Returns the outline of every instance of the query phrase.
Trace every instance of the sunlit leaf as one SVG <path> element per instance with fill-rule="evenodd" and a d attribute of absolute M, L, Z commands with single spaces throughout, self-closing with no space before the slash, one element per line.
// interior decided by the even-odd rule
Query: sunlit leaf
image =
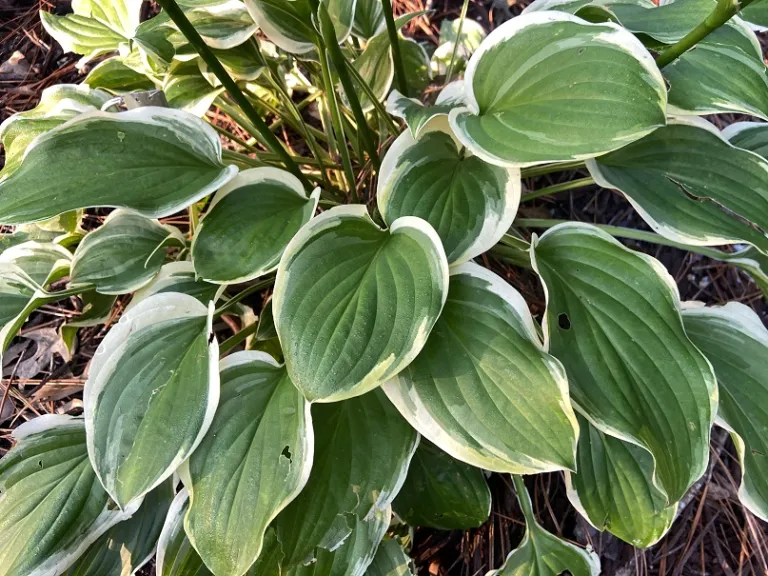
<path fill-rule="evenodd" d="M 486 36 L 486 32 L 482 25 L 466 17 L 462 24 L 460 19 L 450 20 L 443 20 L 440 26 L 438 45 L 431 59 L 431 66 L 434 72 L 439 75 L 446 74 L 452 58 L 454 58 L 453 71 L 455 73 L 461 70 Z M 461 26 L 461 35 L 459 39 L 459 30 Z"/>
<path fill-rule="evenodd" d="M 393 538 L 385 537 L 379 546 L 373 561 L 366 572 L 367 576 L 411 576 L 413 573 L 410 566 L 410 560 L 408 556 L 401 545 Z"/>
<path fill-rule="evenodd" d="M 453 457 L 478 467 L 501 472 L 532 473 L 575 467 L 577 422 L 569 401 L 565 371 L 557 360 L 543 351 L 532 317 L 521 295 L 497 275 L 473 263 L 468 263 L 452 269 L 448 301 L 423 350 L 414 361 L 384 387 L 385 392 L 405 418 L 423 435 Z"/>
<path fill-rule="evenodd" d="M 19 168 L 5 179 L 0 180 L 0 223 L 11 224 L 42 220 L 72 209 L 100 206 L 110 206 L 132 208 L 149 217 L 165 217 L 208 195 L 233 177 L 237 167 L 222 165 L 220 140 L 212 128 L 190 114 L 165 108 L 144 107 L 120 113 L 89 112 L 40 136 L 29 147 Z"/>
<path fill-rule="evenodd" d="M 92 464 L 108 493 L 122 508 L 140 498 L 171 475 L 201 441 L 213 418 L 219 396 L 218 347 L 211 330 L 213 306 L 208 308 L 190 296 L 174 292 L 147 298 L 127 312 L 102 341 L 91 363 L 83 395 L 89 454 Z"/>
<path fill-rule="evenodd" d="M 381 0 L 357 0 L 354 15 L 352 33 L 358 37 L 367 40 L 385 30 L 385 22 Z"/>
<path fill-rule="evenodd" d="M 434 105 L 426 106 L 416 99 L 406 97 L 396 90 L 391 91 L 386 103 L 387 112 L 405 120 L 414 139 L 418 140 L 422 134 L 435 129 L 446 131 L 450 129 L 448 122 L 448 115 L 452 109 L 465 105 L 465 94 L 463 80 L 450 82 L 438 95 Z"/>
<path fill-rule="evenodd" d="M 98 88 L 119 94 L 137 91 L 151 90 L 155 88 L 155 84 L 148 78 L 125 64 L 120 57 L 113 57 L 101 62 L 91 70 L 85 79 L 83 83 L 94 88 Z"/>
<path fill-rule="evenodd" d="M 626 248 L 603 231 L 585 224 L 569 223 L 554 227 L 532 243 L 532 259 L 545 287 L 548 299 L 544 329 L 550 352 L 565 365 L 572 401 L 601 432 L 647 447 L 655 460 L 654 481 L 665 492 L 669 502 L 676 502 L 706 470 L 709 454 L 709 437 L 717 401 L 716 383 L 710 364 L 686 336 L 683 329 L 678 292 L 674 280 L 656 259 Z"/>
<path fill-rule="evenodd" d="M 664 82 L 651 56 L 637 39 L 624 29 L 612 23 L 593 24 L 561 12 L 535 12 L 517 17 L 496 28 L 482 43 L 469 62 L 465 78 L 468 108 L 452 110 L 450 117 L 451 124 L 460 140 L 477 155 L 490 162 L 503 165 L 526 166 L 554 161 L 588 158 L 619 148 L 645 135 L 665 123 L 666 93 Z"/>
<path fill-rule="evenodd" d="M 417 142 L 407 130 L 397 138 L 384 157 L 379 175 L 377 194 L 377 204 L 384 220 L 389 224 L 403 216 L 417 216 L 431 224 L 440 236 L 449 264 L 461 263 L 485 252 L 498 242 L 511 225 L 519 204 L 521 189 L 519 169 L 493 166 L 476 157 L 460 151 L 450 132 L 432 131 L 425 134 Z"/>
<path fill-rule="evenodd" d="M 205 114 L 218 96 L 224 92 L 224 87 L 214 87 L 203 75 L 196 60 L 182 62 L 176 61 L 172 64 L 164 80 L 163 89 L 169 106 L 186 111 L 199 117 Z"/>

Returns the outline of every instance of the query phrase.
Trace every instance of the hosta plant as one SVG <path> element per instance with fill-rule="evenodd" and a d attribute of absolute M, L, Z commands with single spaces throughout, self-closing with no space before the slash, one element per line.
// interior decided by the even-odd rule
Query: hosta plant
<path fill-rule="evenodd" d="M 706 472 L 713 424 L 730 431 L 742 464 L 740 500 L 751 513 L 768 520 L 768 332 L 755 312 L 739 303 L 711 306 L 680 300 L 676 283 L 659 261 L 620 242 L 625 238 L 681 248 L 739 267 L 768 290 L 768 78 L 753 27 L 766 25 L 764 1 L 676 0 L 656 6 L 648 0 L 538 0 L 488 34 L 465 16 L 443 22 L 437 49 L 404 37 L 402 28 L 422 13 L 394 16 L 390 0 L 159 0 L 162 12 L 141 22 L 139 0 L 81 0 L 64 17 L 41 13 L 45 29 L 64 49 L 82 55 L 85 83 L 47 88 L 36 108 L 8 118 L 0 128 L 6 161 L 0 176 L 0 223 L 6 226 L 0 257 L 0 352 L 4 352 L 36 309 L 51 302 L 76 301 L 80 315 L 59 329 L 69 349 L 77 347 L 78 329 L 101 324 L 121 310 L 88 365 L 81 415 L 40 416 L 14 430 L 15 445 L 0 462 L 0 576 L 129 575 L 154 557 L 157 575 L 408 575 L 408 525 L 447 530 L 477 527 L 487 520 L 492 502 L 485 476 L 491 472 L 511 475 L 527 532 L 494 575 L 599 574 L 597 555 L 546 531 L 538 522 L 522 476 L 550 472 L 563 473 L 569 500 L 588 523 L 640 548 L 656 544 L 675 521 L 678 503 Z M 518 217 L 518 207 L 534 198 L 592 182 L 617 191 L 653 231 Z M 538 319 L 515 286 L 492 270 L 497 262 L 536 273 L 548 300 Z M 564 187 L 529 189 L 535 175 L 586 169 L 590 175 Z M 719 129 L 702 115 L 743 112 L 756 119 Z"/>

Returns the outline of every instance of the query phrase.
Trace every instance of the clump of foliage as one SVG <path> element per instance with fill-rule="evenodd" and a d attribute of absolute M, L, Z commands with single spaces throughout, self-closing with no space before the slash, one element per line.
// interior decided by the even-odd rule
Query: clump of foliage
<path fill-rule="evenodd" d="M 66 17 L 41 13 L 45 28 L 66 49 L 83 55 L 82 64 L 109 54 L 91 69 L 83 84 L 50 87 L 36 108 L 13 116 L 0 127 L 7 162 L 0 176 L 0 223 L 17 227 L 1 240 L 0 346 L 4 351 L 35 308 L 77 295 L 84 314 L 62 328 L 62 338 L 75 347 L 78 328 L 103 323 L 120 295 L 133 294 L 130 304 L 102 341 L 88 369 L 82 417 L 44 415 L 16 429 L 16 446 L 0 461 L 0 575 L 128 575 L 155 555 L 159 576 L 297 574 L 361 576 L 409 573 L 406 525 L 450 529 L 476 527 L 488 518 L 491 497 L 482 470 L 511 474 L 527 526 L 525 538 L 493 575 L 599 574 L 597 555 L 557 538 L 538 525 L 521 475 L 563 471 L 570 501 L 589 523 L 641 548 L 652 545 L 670 529 L 680 500 L 706 471 L 713 423 L 728 429 L 737 445 L 743 472 L 739 498 L 753 514 L 768 520 L 768 332 L 754 312 L 737 302 L 714 308 L 680 300 L 674 280 L 656 259 L 623 246 L 616 236 L 675 246 L 733 264 L 768 287 L 768 123 L 738 123 L 721 132 L 701 115 L 738 111 L 768 120 L 768 79 L 752 25 L 766 25 L 765 0 L 677 0 L 656 6 L 648 0 L 539 0 L 489 34 L 464 17 L 444 23 L 434 56 L 398 31 L 418 13 L 394 19 L 389 0 L 160 0 L 161 14 L 140 23 L 140 0 L 81 0 Z M 585 166 L 594 182 L 622 193 L 655 232 L 515 217 L 520 203 L 558 190 L 522 191 L 521 178 Z M 540 326 L 513 285 L 473 260 L 484 254 L 536 271 L 547 293 L 547 308 Z M 115 206 L 100 228 L 87 232 L 80 226 L 84 209 Z M 240 138 L 204 116 L 214 103 L 251 139 Z M 275 136 L 284 126 L 302 139 L 299 154 Z M 187 210 L 189 233 L 157 220 Z M 274 287 L 264 309 L 249 309 L 245 298 Z M 243 329 L 219 344 L 225 314 Z M 528 244 L 515 230 L 520 227 L 546 229 Z M 223 151 L 217 130 L 244 151 Z"/>

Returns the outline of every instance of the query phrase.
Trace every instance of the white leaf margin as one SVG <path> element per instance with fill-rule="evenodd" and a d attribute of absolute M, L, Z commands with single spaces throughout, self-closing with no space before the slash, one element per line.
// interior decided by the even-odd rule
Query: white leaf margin
<path fill-rule="evenodd" d="M 475 154 L 487 162 L 501 166 L 526 167 L 544 164 L 553 162 L 549 160 L 523 162 L 510 162 L 487 151 L 475 144 L 474 140 L 462 131 L 457 121 L 459 115 L 480 115 L 480 108 L 473 89 L 474 76 L 484 54 L 492 50 L 502 43 L 509 40 L 526 28 L 556 22 L 571 22 L 586 27 L 596 27 L 609 28 L 609 31 L 599 35 L 601 42 L 610 43 L 631 55 L 647 70 L 648 76 L 656 81 L 662 109 L 667 108 L 667 94 L 665 81 L 653 58 L 638 39 L 624 28 L 612 22 L 591 23 L 568 13 L 550 10 L 544 10 L 524 13 L 506 22 L 491 32 L 483 41 L 468 62 L 464 79 L 465 98 L 466 106 L 453 109 L 448 116 L 451 127 L 463 144 Z M 629 143 L 626 138 L 611 144 L 605 150 L 595 153 L 573 155 L 567 160 L 583 160 L 597 156 L 625 146 Z M 635 139 L 651 133 L 656 127 L 638 132 Z"/>
<path fill-rule="evenodd" d="M 129 342 L 131 334 L 158 323 L 169 320 L 193 317 L 206 317 L 206 330 L 209 335 L 208 352 L 208 361 L 209 367 L 207 404 L 202 425 L 189 449 L 175 456 L 171 463 L 152 485 L 133 500 L 140 501 L 142 497 L 169 478 L 194 451 L 200 443 L 211 425 L 219 401 L 220 391 L 219 366 L 218 362 L 219 348 L 212 327 L 214 305 L 211 301 L 207 308 L 194 297 L 179 293 L 162 293 L 151 296 L 140 302 L 131 310 L 123 315 L 118 323 L 111 329 L 98 348 L 90 365 L 88 378 L 84 387 L 83 396 L 87 446 L 90 462 L 97 476 L 110 497 L 117 502 L 117 498 L 110 490 L 98 467 L 94 438 L 95 433 L 94 422 L 95 412 L 98 408 L 99 396 L 106 386 L 111 376 L 117 369 Z"/>

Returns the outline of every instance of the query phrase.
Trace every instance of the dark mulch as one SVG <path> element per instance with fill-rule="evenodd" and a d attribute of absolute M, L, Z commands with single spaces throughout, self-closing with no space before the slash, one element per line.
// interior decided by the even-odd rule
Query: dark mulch
<path fill-rule="evenodd" d="M 768 574 L 767 526 L 742 509 L 736 496 L 741 471 L 732 443 L 723 431 L 714 431 L 710 467 L 703 480 L 691 490 L 671 531 L 660 543 L 648 550 L 637 550 L 606 533 L 597 533 L 569 506 L 561 474 L 544 474 L 528 478 L 538 516 L 545 528 L 569 540 L 593 546 L 600 555 L 605 575 L 733 575 Z M 75 68 L 78 56 L 62 54 L 61 48 L 46 35 L 39 22 L 38 9 L 63 13 L 69 10 L 67 1 L 0 0 L 0 65 L 11 60 L 12 64 L 0 69 L 0 120 L 35 105 L 43 88 L 59 83 L 80 81 L 83 77 Z M 508 476 L 494 475 L 489 479 L 494 498 L 490 520 L 477 530 L 446 532 L 417 529 L 411 553 L 422 575 L 443 576 L 476 576 L 498 566 L 522 538 L 524 526 Z M 12 405 L 12 416 L 0 424 L 0 455 L 10 447 L 10 431 L 24 421 L 43 413 L 78 411 L 86 366 L 110 325 L 81 331 L 78 351 L 68 363 L 56 356 L 41 363 L 39 372 L 22 379 L 4 379 L 0 388 L 1 405 Z M 683 299 L 715 304 L 735 300 L 752 307 L 766 322 L 768 311 L 763 295 L 746 275 L 719 262 L 670 248 L 628 241 L 630 247 L 649 253 L 663 262 L 677 282 Z M 620 195 L 593 186 L 524 204 L 519 213 L 528 218 L 560 218 L 648 229 Z M 509 266 L 486 255 L 484 263 L 507 278 L 525 296 L 535 316 L 540 317 L 544 309 L 543 293 L 537 278 L 528 270 Z M 422 40 L 436 41 L 441 19 L 458 15 L 461 0 L 435 0 L 428 5 L 434 13 L 411 23 L 406 32 Z M 527 2 L 471 1 L 469 16 L 490 29 L 519 12 Z M 79 300 L 75 299 L 43 308 L 25 327 L 24 332 L 59 326 L 66 318 L 78 315 Z M 586 175 L 573 172 L 546 176 L 524 182 L 528 189 L 538 189 Z M 399 12 L 425 9 L 427 0 L 402 0 L 394 3 Z M 88 215 L 87 228 L 99 223 L 99 214 Z M 186 227 L 185 217 L 172 219 L 174 224 Z M 115 322 L 122 308 L 118 306 L 110 323 Z M 717 123 L 730 122 L 732 118 L 719 117 Z"/>

